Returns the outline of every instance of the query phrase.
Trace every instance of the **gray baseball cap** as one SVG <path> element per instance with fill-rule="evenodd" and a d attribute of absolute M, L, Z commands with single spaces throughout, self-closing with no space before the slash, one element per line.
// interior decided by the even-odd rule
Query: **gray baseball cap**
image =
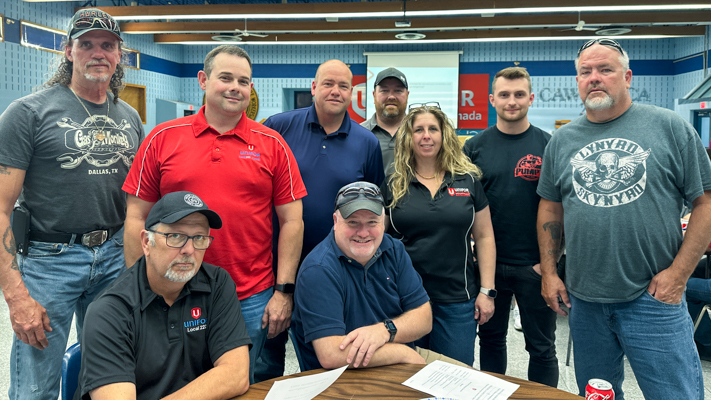
<path fill-rule="evenodd" d="M 382 80 L 389 78 L 394 78 L 399 80 L 405 87 L 407 90 L 408 86 L 407 79 L 403 73 L 397 69 L 393 67 L 388 67 L 380 72 L 376 77 L 374 86 L 378 86 Z"/>
<path fill-rule="evenodd" d="M 109 32 L 115 35 L 118 40 L 123 41 L 120 35 L 120 29 L 118 24 L 111 15 L 101 10 L 94 8 L 90 8 L 88 9 L 82 9 L 76 12 L 72 18 L 69 26 L 67 36 L 72 39 L 76 39 L 85 33 L 96 30 L 101 30 Z"/>
<path fill-rule="evenodd" d="M 379 188 L 377 185 L 367 182 L 355 182 L 344 186 L 338 192 L 335 205 L 335 210 L 338 210 L 343 218 L 349 218 L 355 212 L 361 210 L 367 210 L 381 216 L 384 206 L 384 200 Z"/>

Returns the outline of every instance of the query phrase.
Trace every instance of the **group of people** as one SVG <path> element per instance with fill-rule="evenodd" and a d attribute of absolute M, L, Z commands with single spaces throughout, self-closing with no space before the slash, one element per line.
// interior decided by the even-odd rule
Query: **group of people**
<path fill-rule="evenodd" d="M 117 96 L 122 83 L 120 30 L 114 19 L 103 11 L 85 8 L 72 17 L 61 65 L 46 89 L 14 101 L 0 117 L 0 224 L 5 252 L 0 252 L 0 281 L 16 336 L 12 347 L 10 399 L 56 399 L 60 366 L 74 314 L 83 351 L 77 399 L 226 399 L 245 393 L 249 384 L 284 374 L 284 347 L 290 330 L 301 368 L 368 367 L 398 363 L 423 363 L 438 359 L 469 366 L 474 365 L 474 341 L 479 330 L 481 370 L 506 373 L 506 335 L 512 298 L 518 299 L 531 380 L 556 387 L 559 375 L 555 347 L 556 313 L 569 314 L 580 394 L 590 378 L 607 379 L 622 400 L 623 355 L 627 356 L 646 398 L 703 398 L 703 382 L 684 295 L 686 282 L 711 239 L 711 164 L 693 127 L 669 110 L 632 103 L 629 92 L 632 76 L 626 51 L 614 40 L 596 39 L 583 44 L 575 59 L 576 81 L 587 114 L 559 129 L 553 137 L 528 122 L 527 112 L 534 99 L 530 75 L 521 67 L 506 68 L 494 76 L 489 99 L 497 114 L 497 123 L 461 145 L 452 124 L 436 103 L 408 104 L 408 81 L 401 71 L 388 67 L 375 76 L 375 115 L 360 126 L 348 116 L 353 75 L 345 63 L 334 59 L 320 64 L 312 84 L 313 106 L 272 116 L 262 125 L 245 117 L 253 82 L 250 56 L 238 46 L 222 45 L 209 52 L 197 79 L 205 94 L 205 105 L 194 115 L 160 124 L 145 137 L 137 113 Z M 694 204 L 684 241 L 677 226 L 684 201 Z M 567 256 L 564 278 L 557 264 L 565 247 Z"/>

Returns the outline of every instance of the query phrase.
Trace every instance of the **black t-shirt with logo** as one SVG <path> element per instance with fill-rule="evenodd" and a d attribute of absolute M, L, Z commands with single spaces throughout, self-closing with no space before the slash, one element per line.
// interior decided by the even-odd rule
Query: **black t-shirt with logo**
<path fill-rule="evenodd" d="M 180 389 L 213 367 L 215 361 L 225 353 L 238 347 L 251 344 L 244 321 L 234 282 L 223 268 L 204 263 L 194 277 L 187 283 L 172 306 L 168 306 L 162 297 L 151 291 L 146 274 L 146 262 L 144 257 L 115 280 L 89 307 L 86 315 L 82 339 L 82 366 L 79 378 L 80 395 L 89 400 L 89 391 L 112 383 L 131 382 L 136 385 L 137 399 L 160 399 Z"/>
<path fill-rule="evenodd" d="M 398 203 L 394 209 L 385 209 L 390 225 L 388 233 L 402 241 L 415 269 L 422 277 L 424 287 L 432 301 L 446 303 L 462 302 L 477 297 L 479 289 L 479 278 L 475 273 L 470 239 L 476 212 L 485 208 L 488 203 L 480 183 L 468 174 L 453 176 L 447 171 L 441 186 L 433 198 L 428 188 L 415 179 L 410 183 L 408 193 Z M 392 195 L 388 186 L 388 178 L 381 187 L 386 205 L 392 203 Z"/>
<path fill-rule="evenodd" d="M 464 146 L 464 153 L 484 172 L 481 181 L 489 203 L 496 242 L 498 262 L 515 265 L 533 265 L 539 262 L 540 258 L 537 239 L 536 224 L 538 206 L 540 198 L 536 192 L 545 148 L 551 137 L 548 133 L 532 125 L 523 133 L 516 135 L 503 134 L 495 125 L 483 131 L 467 141 Z"/>

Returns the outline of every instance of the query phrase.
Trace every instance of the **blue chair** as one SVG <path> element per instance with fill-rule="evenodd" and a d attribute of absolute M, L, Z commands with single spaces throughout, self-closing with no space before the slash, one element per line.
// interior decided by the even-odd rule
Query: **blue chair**
<path fill-rule="evenodd" d="M 81 352 L 80 343 L 76 343 L 67 349 L 63 357 L 61 372 L 61 398 L 64 400 L 70 400 L 73 398 L 78 385 L 78 379 L 81 366 Z"/>

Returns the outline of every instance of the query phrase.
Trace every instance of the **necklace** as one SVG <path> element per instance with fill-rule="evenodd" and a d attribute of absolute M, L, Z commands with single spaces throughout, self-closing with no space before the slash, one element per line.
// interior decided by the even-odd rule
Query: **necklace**
<path fill-rule="evenodd" d="M 428 180 L 435 179 L 438 175 L 438 173 L 435 173 L 435 175 L 428 177 L 424 176 L 421 174 L 416 170 L 415 171 L 417 175 L 418 175 L 422 178 Z"/>
<path fill-rule="evenodd" d="M 100 141 L 104 139 L 106 135 L 104 131 L 105 127 L 106 127 L 109 116 L 110 102 L 107 97 L 107 108 L 106 117 L 104 120 L 104 124 L 100 129 L 94 117 L 87 108 L 73 89 L 74 88 L 70 88 L 71 91 L 85 110 L 89 116 L 98 131 L 96 135 L 96 139 L 100 140 Z"/>

